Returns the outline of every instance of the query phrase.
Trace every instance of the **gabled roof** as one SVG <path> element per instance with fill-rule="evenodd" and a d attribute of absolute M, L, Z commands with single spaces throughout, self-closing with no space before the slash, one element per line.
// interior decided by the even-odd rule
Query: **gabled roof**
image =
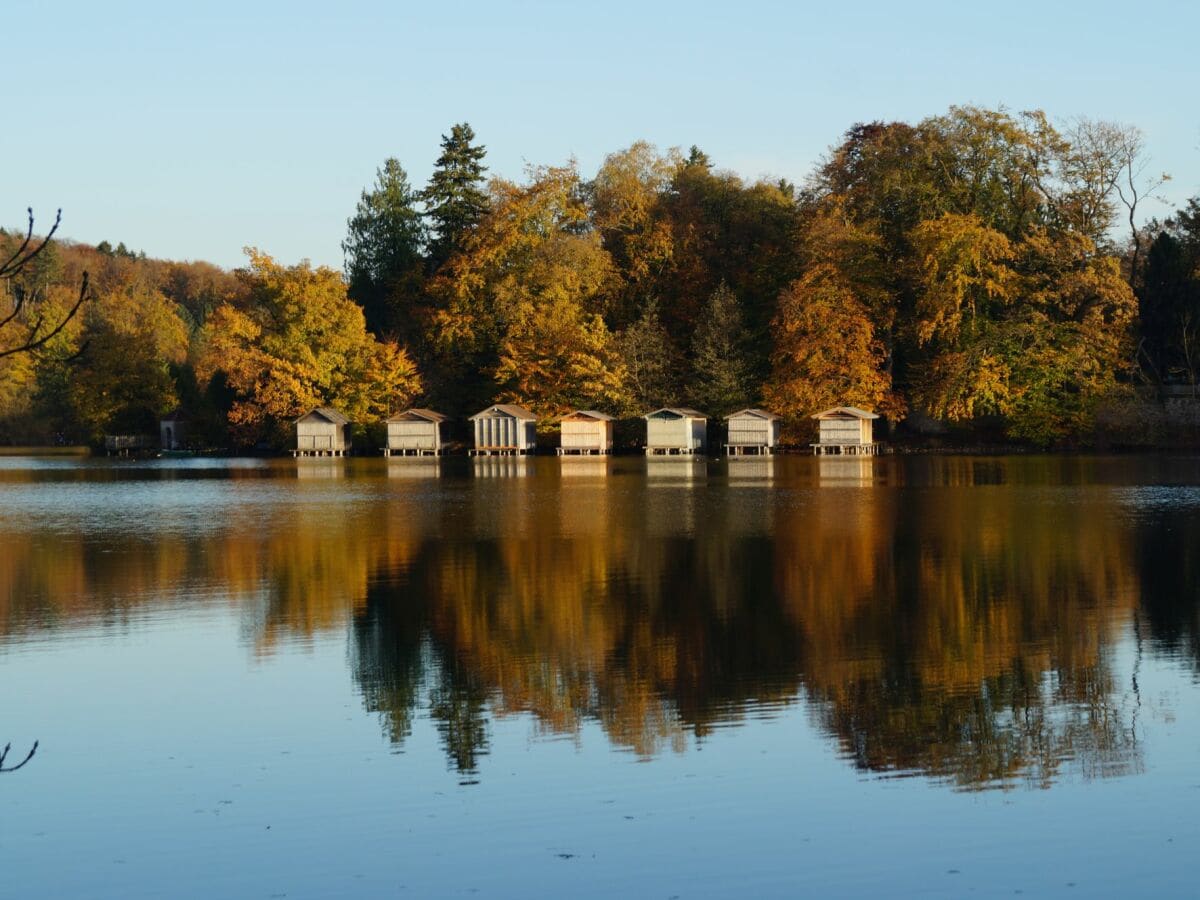
<path fill-rule="evenodd" d="M 187 421 L 188 417 L 183 411 L 181 407 L 178 407 L 168 413 L 160 417 L 160 422 L 178 422 Z"/>
<path fill-rule="evenodd" d="M 878 419 L 880 417 L 875 413 L 851 406 L 838 406 L 812 415 L 811 418 L 815 419 L 838 418 L 850 417 L 868 420 Z"/>
<path fill-rule="evenodd" d="M 315 415 L 320 417 L 336 425 L 344 425 L 351 424 L 351 420 L 339 411 L 331 407 L 319 407 L 294 420 L 298 423 Z"/>
<path fill-rule="evenodd" d="M 756 408 L 747 408 L 731 414 L 725 417 L 727 421 L 739 417 L 751 417 L 763 419 L 769 421 L 778 420 L 779 416 L 764 410 Z"/>
<path fill-rule="evenodd" d="M 416 419 L 437 423 L 445 422 L 449 420 L 449 416 L 440 413 L 426 408 L 411 408 L 400 412 L 388 418 L 386 422 L 394 422 L 409 421 Z"/>
<path fill-rule="evenodd" d="M 651 412 L 644 415 L 643 418 L 647 419 L 664 413 L 668 413 L 680 418 L 691 418 L 706 419 L 707 417 L 702 413 L 690 408 L 682 407 L 666 407 Z"/>
<path fill-rule="evenodd" d="M 532 421 L 536 421 L 536 417 L 528 410 L 521 406 L 513 404 L 495 404 L 468 418 L 474 420 L 488 416 L 494 413 L 498 413 L 522 420 Z"/>
<path fill-rule="evenodd" d="M 614 417 L 602 412 L 591 410 L 575 410 L 561 417 L 562 421 L 575 418 L 586 418 L 601 421 L 613 421 Z"/>

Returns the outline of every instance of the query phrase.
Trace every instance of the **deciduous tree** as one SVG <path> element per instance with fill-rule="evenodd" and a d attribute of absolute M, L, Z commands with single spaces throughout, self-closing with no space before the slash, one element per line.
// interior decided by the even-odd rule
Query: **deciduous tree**
<path fill-rule="evenodd" d="M 590 186 L 592 222 L 602 236 L 604 243 L 622 277 L 622 283 L 608 314 L 613 327 L 623 327 L 637 318 L 648 296 L 652 295 L 670 266 L 674 251 L 672 229 L 664 200 L 674 174 L 681 164 L 677 150 L 662 154 L 651 144 L 640 140 L 626 149 L 607 156 Z"/>
<path fill-rule="evenodd" d="M 511 362 L 534 334 L 552 334 L 566 323 L 574 323 L 594 337 L 598 332 L 594 317 L 602 313 L 616 273 L 598 235 L 588 228 L 588 212 L 574 165 L 531 170 L 527 184 L 494 181 L 492 210 L 434 282 L 438 306 L 429 342 L 439 350 L 440 378 L 446 398 L 462 411 L 493 399 L 497 383 L 508 385 L 513 374 Z"/>
<path fill-rule="evenodd" d="M 357 422 L 376 420 L 406 404 L 421 390 L 421 381 L 407 353 L 395 344 L 378 341 L 367 332 L 362 310 L 348 298 L 340 273 L 324 267 L 312 268 L 307 262 L 286 268 L 258 250 L 249 249 L 249 266 L 238 272 L 244 292 L 240 305 L 223 304 L 205 326 L 198 372 L 203 382 L 221 371 L 237 394 L 229 419 L 244 440 L 269 435 L 283 439 L 281 426 L 315 406 L 328 404 L 338 407 Z"/>
<path fill-rule="evenodd" d="M 902 401 L 894 395 L 886 368 L 886 349 L 877 337 L 871 315 L 835 268 L 825 263 L 814 268 L 782 292 L 773 331 L 776 337 L 772 358 L 773 368 L 765 398 L 771 409 L 784 416 L 798 420 L 832 405 L 854 405 L 895 415 L 904 411 Z"/>
<path fill-rule="evenodd" d="M 88 438 L 96 442 L 106 434 L 155 434 L 159 417 L 177 404 L 178 396 L 170 367 L 183 363 L 188 353 L 188 330 L 175 304 L 134 272 L 129 272 L 129 280 L 101 293 L 84 318 L 78 351 L 67 381 L 67 394 L 73 415 Z"/>
<path fill-rule="evenodd" d="M 501 399 L 526 405 L 541 418 L 552 418 L 577 408 L 621 409 L 625 407 L 625 377 L 612 337 L 600 316 L 585 312 L 576 298 L 561 295 L 522 304 L 502 341 L 500 359 L 495 375 Z"/>

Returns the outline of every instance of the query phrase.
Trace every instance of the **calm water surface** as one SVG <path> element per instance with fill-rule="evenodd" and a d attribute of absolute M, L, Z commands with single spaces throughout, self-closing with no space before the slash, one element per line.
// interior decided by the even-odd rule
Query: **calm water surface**
<path fill-rule="evenodd" d="M 0 743 L 42 746 L 25 769 L 0 775 L 0 896 L 183 897 L 488 896 L 492 897 L 1099 896 L 1193 896 L 1200 849 L 1200 456 L 1160 458 L 798 458 L 699 463 L 679 460 L 177 461 L 126 464 L 0 459 Z"/>

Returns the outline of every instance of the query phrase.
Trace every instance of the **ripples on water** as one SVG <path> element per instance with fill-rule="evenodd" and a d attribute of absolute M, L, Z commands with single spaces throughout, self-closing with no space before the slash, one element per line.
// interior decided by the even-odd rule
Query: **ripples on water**
<path fill-rule="evenodd" d="M 54 893 L 331 895 L 416 889 L 419 893 L 707 895 L 825 893 L 1062 891 L 1071 878 L 1096 890 L 1181 887 L 1196 840 L 1197 673 L 1200 669 L 1200 461 L 1196 458 L 780 458 L 767 460 L 517 459 L 91 462 L 0 458 L 0 740 L 42 739 L 34 764 L 0 780 L 18 824 L 0 837 L 0 862 L 24 895 Z M 77 855 L 81 872 L 53 868 L 52 856 Z M 231 869 L 221 877 L 197 860 L 202 851 Z M 1120 831 L 1140 852 L 1119 862 Z M 1015 873 L 1002 849 L 1025 860 Z"/>

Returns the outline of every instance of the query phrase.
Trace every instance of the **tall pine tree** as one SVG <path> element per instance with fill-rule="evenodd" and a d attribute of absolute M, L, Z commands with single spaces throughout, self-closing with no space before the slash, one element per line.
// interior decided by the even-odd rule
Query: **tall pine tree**
<path fill-rule="evenodd" d="M 390 157 L 378 171 L 373 189 L 363 191 L 354 216 L 348 220 L 348 234 L 342 244 L 349 283 L 349 296 L 363 308 L 368 328 L 377 335 L 387 335 L 408 344 L 418 333 L 415 307 L 422 295 L 423 269 L 422 253 L 427 234 L 421 214 L 415 207 L 419 196 L 409 183 L 407 174 L 396 159 Z"/>
<path fill-rule="evenodd" d="M 429 271 L 435 271 L 459 248 L 462 237 L 477 225 L 488 209 L 488 198 L 483 186 L 486 167 L 481 163 L 487 153 L 484 146 L 471 144 L 476 135 L 468 123 L 453 125 L 449 136 L 442 135 L 442 150 L 428 185 L 421 194 L 432 234 L 428 256 Z"/>

